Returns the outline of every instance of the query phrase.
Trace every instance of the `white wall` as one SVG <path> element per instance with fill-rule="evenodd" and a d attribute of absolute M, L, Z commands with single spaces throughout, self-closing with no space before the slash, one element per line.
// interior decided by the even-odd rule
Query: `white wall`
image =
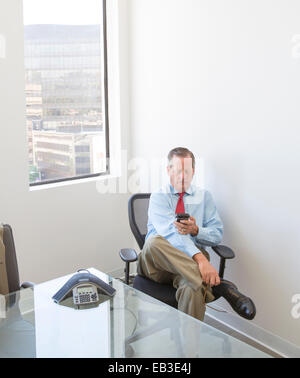
<path fill-rule="evenodd" d="M 300 202 L 298 196 L 300 190 L 299 167 L 300 116 L 298 101 L 300 97 L 300 59 L 292 55 L 292 37 L 300 32 L 299 18 L 300 4 L 294 0 L 130 0 L 131 95 L 132 156 L 146 158 L 163 156 L 174 146 L 186 146 L 205 159 L 205 171 L 206 187 L 212 192 L 225 225 L 224 243 L 232 247 L 236 253 L 236 259 L 228 263 L 226 277 L 233 280 L 241 290 L 253 298 L 257 306 L 256 324 L 300 346 L 300 321 L 291 317 L 292 296 L 300 291 L 299 272 L 300 262 L 299 253 L 300 239 L 299 226 Z"/>
<path fill-rule="evenodd" d="M 300 6 L 296 0 L 225 0 L 130 0 L 130 88 L 128 83 L 127 40 L 127 0 L 119 0 L 120 20 L 121 147 L 130 150 L 130 155 L 143 158 L 162 157 L 174 146 L 185 145 L 205 160 L 206 187 L 213 193 L 225 226 L 224 242 L 236 250 L 237 258 L 228 264 L 226 277 L 238 284 L 239 288 L 254 299 L 258 310 L 255 323 L 300 346 L 300 321 L 290 317 L 292 295 L 300 292 L 299 273 L 299 203 L 297 199 L 300 183 L 298 176 L 299 144 L 297 101 L 300 89 L 300 60 L 296 57 L 300 50 L 293 50 L 292 37 L 300 32 L 298 21 Z M 3 60 L 3 48 L 0 54 L 0 221 L 12 224 L 15 234 L 21 279 L 39 282 L 69 273 L 80 267 L 93 266 L 104 271 L 109 271 L 122 266 L 118 256 L 119 248 L 133 245 L 127 219 L 127 194 L 102 195 L 97 192 L 95 182 L 91 182 L 31 192 L 28 187 L 23 58 L 23 40 L 21 0 L 0 1 L 0 42 L 5 36 L 6 56 Z M 128 128 L 131 117 L 130 134 Z"/>
<path fill-rule="evenodd" d="M 23 34 L 22 0 L 0 0 L 0 35 L 5 38 L 6 54 L 0 58 L 0 222 L 10 223 L 14 230 L 21 280 L 40 282 L 69 273 L 79 268 L 92 266 L 103 271 L 110 271 L 120 267 L 121 263 L 118 253 L 120 248 L 130 246 L 132 239 L 128 224 L 127 205 L 127 194 L 119 195 L 104 195 L 98 193 L 95 181 L 44 190 L 29 191 L 28 176 L 28 160 L 25 117 Z M 128 78 L 127 53 L 127 17 L 125 4 L 120 2 L 120 30 L 116 32 L 120 34 L 122 48 L 120 52 L 121 64 L 120 79 L 116 68 L 114 72 L 114 80 L 120 82 L 122 99 L 120 104 L 122 121 L 121 122 L 122 133 L 119 148 L 128 148 L 129 141 L 128 126 L 127 82 Z"/>

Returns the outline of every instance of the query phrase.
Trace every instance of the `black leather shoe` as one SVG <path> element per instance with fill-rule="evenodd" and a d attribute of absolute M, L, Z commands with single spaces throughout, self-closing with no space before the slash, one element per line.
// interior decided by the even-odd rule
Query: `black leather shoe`
<path fill-rule="evenodd" d="M 232 282 L 224 280 L 221 280 L 221 284 L 212 288 L 213 293 L 217 298 L 221 296 L 225 298 L 231 306 L 235 312 L 236 312 L 241 316 L 246 319 L 251 320 L 255 317 L 256 313 L 256 308 L 252 300 L 248 297 L 239 292 L 236 286 Z"/>

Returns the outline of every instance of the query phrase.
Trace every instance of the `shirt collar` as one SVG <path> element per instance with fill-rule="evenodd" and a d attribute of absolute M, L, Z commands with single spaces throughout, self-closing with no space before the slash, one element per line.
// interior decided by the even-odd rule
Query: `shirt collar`
<path fill-rule="evenodd" d="M 189 185 L 191 186 L 185 191 L 186 194 L 191 195 L 193 194 L 195 190 L 193 185 Z M 170 184 L 169 183 L 169 188 L 171 193 L 174 194 L 179 194 L 179 192 Z"/>

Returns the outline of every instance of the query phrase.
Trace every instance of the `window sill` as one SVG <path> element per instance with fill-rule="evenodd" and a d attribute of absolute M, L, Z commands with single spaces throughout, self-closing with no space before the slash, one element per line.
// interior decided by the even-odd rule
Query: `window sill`
<path fill-rule="evenodd" d="M 74 185 L 92 182 L 104 181 L 105 180 L 116 179 L 120 177 L 116 175 L 103 175 L 101 176 L 93 177 L 89 178 L 77 179 L 73 180 L 54 183 L 48 184 L 43 184 L 31 187 L 29 187 L 29 191 L 32 192 L 36 191 L 45 190 L 61 187 Z"/>

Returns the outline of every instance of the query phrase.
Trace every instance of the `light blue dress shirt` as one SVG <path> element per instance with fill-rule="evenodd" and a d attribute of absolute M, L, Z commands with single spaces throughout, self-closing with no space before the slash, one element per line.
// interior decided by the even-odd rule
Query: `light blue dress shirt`
<path fill-rule="evenodd" d="M 179 194 L 170 183 L 164 188 L 152 193 L 150 198 L 148 214 L 148 232 L 146 236 L 146 241 L 150 236 L 159 235 L 166 239 L 176 248 L 182 251 L 192 258 L 194 254 L 199 253 L 199 249 L 196 247 L 195 242 L 202 247 L 218 245 L 221 242 L 223 234 L 223 225 L 218 213 L 214 202 L 212 196 L 209 191 L 200 189 L 192 185 L 186 192 L 183 198 L 185 208 L 185 212 L 196 219 L 196 223 L 199 228 L 199 232 L 196 236 L 186 235 L 180 235 L 173 223 L 176 219 L 175 213 L 179 196 Z"/>

